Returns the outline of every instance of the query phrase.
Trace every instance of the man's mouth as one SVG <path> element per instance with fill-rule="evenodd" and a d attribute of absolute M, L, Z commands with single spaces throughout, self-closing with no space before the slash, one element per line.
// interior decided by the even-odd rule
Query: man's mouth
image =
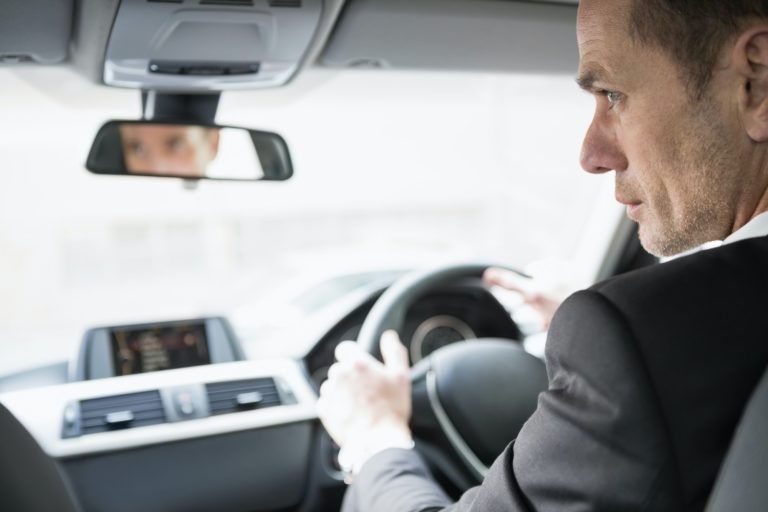
<path fill-rule="evenodd" d="M 627 214 L 630 218 L 634 218 L 633 216 L 643 204 L 641 201 L 633 199 L 626 198 L 617 194 L 615 199 L 620 203 L 626 206 Z"/>

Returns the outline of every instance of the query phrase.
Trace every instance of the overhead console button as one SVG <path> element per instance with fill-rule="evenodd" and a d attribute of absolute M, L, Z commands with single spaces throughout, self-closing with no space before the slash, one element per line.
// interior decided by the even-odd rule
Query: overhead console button
<path fill-rule="evenodd" d="M 183 69 L 183 74 L 189 75 L 200 76 L 221 76 L 226 74 L 226 68 L 218 66 L 189 66 L 184 68 Z"/>
<path fill-rule="evenodd" d="M 169 64 L 165 63 L 158 63 L 152 62 L 149 67 L 150 72 L 154 73 L 167 74 L 181 74 L 183 69 L 180 65 Z"/>
<path fill-rule="evenodd" d="M 188 63 L 152 61 L 149 65 L 149 70 L 151 73 L 171 75 L 208 76 L 243 75 L 257 74 L 261 68 L 259 62 L 251 63 L 246 62 L 222 63 Z"/>
<path fill-rule="evenodd" d="M 257 62 L 254 64 L 242 65 L 230 66 L 227 70 L 228 75 L 240 75 L 255 74 L 259 72 L 260 66 Z"/>

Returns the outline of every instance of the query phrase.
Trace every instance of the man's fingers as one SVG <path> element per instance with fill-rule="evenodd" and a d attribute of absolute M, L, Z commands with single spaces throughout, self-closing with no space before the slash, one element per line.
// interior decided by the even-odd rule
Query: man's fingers
<path fill-rule="evenodd" d="M 376 359 L 361 348 L 359 344 L 353 341 L 343 341 L 335 348 L 335 354 L 336 360 L 344 365 L 353 366 L 357 364 L 368 365 L 374 365 L 379 364 Z"/>
<path fill-rule="evenodd" d="M 365 353 L 355 341 L 343 341 L 336 346 L 334 353 L 336 360 L 340 362 L 352 362 L 356 360 L 361 359 L 366 355 Z"/>
<path fill-rule="evenodd" d="M 389 330 L 383 333 L 380 342 L 380 348 L 383 360 L 386 367 L 398 371 L 407 371 L 409 367 L 408 355 L 408 351 L 401 342 L 396 331 Z"/>
<path fill-rule="evenodd" d="M 336 364 L 331 365 L 327 373 L 327 381 L 333 380 L 337 379 L 341 369 L 340 365 L 338 363 L 334 363 Z"/>
<path fill-rule="evenodd" d="M 535 286 L 532 280 L 521 276 L 514 272 L 505 269 L 497 268 L 488 268 L 483 275 L 483 279 L 486 284 L 493 286 L 499 286 L 509 290 L 518 292 L 526 296 L 534 295 L 537 291 Z"/>
<path fill-rule="evenodd" d="M 331 390 L 333 385 L 331 381 L 329 380 L 325 380 L 320 386 L 319 390 L 319 394 L 324 404 L 327 400 L 326 399 Z"/>

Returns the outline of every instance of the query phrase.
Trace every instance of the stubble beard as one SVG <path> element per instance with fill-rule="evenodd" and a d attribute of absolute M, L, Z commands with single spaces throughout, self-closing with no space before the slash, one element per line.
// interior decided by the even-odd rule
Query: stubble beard
<path fill-rule="evenodd" d="M 705 99 L 692 106 L 695 112 L 668 143 L 662 157 L 654 164 L 656 173 L 679 173 L 685 177 L 685 184 L 679 181 L 678 186 L 686 188 L 676 206 L 667 201 L 657 201 L 648 221 L 640 223 L 639 234 L 641 243 L 647 252 L 659 257 L 673 256 L 695 248 L 709 241 L 721 240 L 728 236 L 732 227 L 732 215 L 738 196 L 738 188 L 734 186 L 739 170 L 739 161 L 732 146 L 728 142 L 731 137 L 713 107 L 707 108 Z"/>

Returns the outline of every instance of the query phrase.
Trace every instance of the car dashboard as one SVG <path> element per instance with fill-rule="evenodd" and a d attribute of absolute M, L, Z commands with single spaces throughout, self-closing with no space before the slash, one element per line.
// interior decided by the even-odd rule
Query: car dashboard
<path fill-rule="evenodd" d="M 355 339 L 370 309 L 387 286 L 375 286 L 362 295 L 326 330 L 303 358 L 247 359 L 223 317 L 149 325 L 104 327 L 88 330 L 67 382 L 28 387 L 29 373 L 0 379 L 0 400 L 34 437 L 46 453 L 60 463 L 85 511 L 201 511 L 320 510 L 337 509 L 345 487 L 335 459 L 336 449 L 321 427 L 316 412 L 317 391 L 334 359 L 335 346 L 345 339 Z M 414 365 L 447 344 L 485 337 L 520 339 L 520 331 L 505 309 L 478 279 L 467 279 L 433 291 L 417 300 L 408 310 L 401 333 Z M 193 349 L 194 357 L 181 357 Z"/>

